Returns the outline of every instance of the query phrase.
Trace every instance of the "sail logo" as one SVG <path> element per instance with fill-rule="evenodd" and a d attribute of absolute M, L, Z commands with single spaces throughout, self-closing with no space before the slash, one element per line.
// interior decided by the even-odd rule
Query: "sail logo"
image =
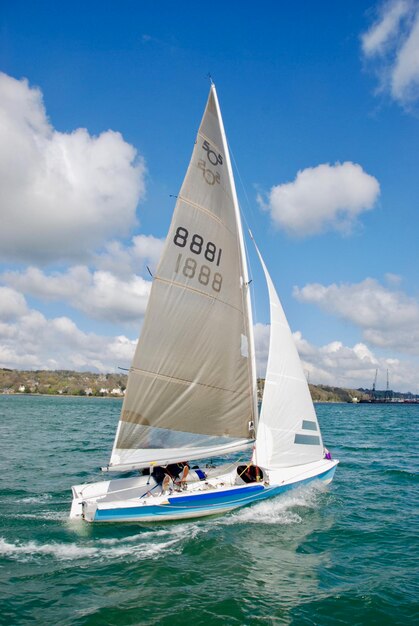
<path fill-rule="evenodd" d="M 220 182 L 220 175 L 218 172 L 214 173 L 213 171 L 206 167 L 206 162 L 202 159 L 198 161 L 197 167 L 202 170 L 204 179 L 206 183 L 210 185 L 214 185 L 215 183 L 219 184 Z"/>
<path fill-rule="evenodd" d="M 209 142 L 205 139 L 202 146 L 207 153 L 207 158 L 209 161 L 213 166 L 217 166 L 218 164 L 222 165 L 223 163 L 223 159 L 222 155 L 218 153 L 218 156 L 215 151 L 211 149 Z"/>
<path fill-rule="evenodd" d="M 207 167 L 207 163 L 203 158 L 198 161 L 197 167 L 202 170 L 204 179 L 206 183 L 210 185 L 214 185 L 215 183 L 220 184 L 220 176 L 219 172 L 214 172 Z M 216 167 L 219 165 L 223 165 L 223 158 L 221 154 L 213 150 L 207 140 L 204 140 L 202 146 L 202 147 L 206 153 L 207 159 L 212 166 Z"/>

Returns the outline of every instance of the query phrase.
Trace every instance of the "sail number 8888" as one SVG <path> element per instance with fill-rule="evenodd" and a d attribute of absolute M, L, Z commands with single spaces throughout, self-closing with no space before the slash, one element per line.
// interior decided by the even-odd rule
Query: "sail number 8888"
<path fill-rule="evenodd" d="M 194 234 L 189 239 L 189 231 L 184 227 L 181 226 L 177 228 L 173 241 L 176 246 L 183 248 L 188 247 L 191 252 L 196 255 L 203 253 L 204 259 L 211 263 L 215 263 L 218 268 L 222 254 L 222 249 L 218 247 L 218 254 L 215 243 L 208 241 L 204 246 L 204 238 L 198 234 Z M 222 284 L 222 276 L 219 272 L 215 272 L 212 277 L 211 268 L 205 264 L 198 267 L 197 261 L 189 256 L 183 261 L 183 255 L 179 254 L 176 261 L 175 272 L 182 271 L 183 275 L 188 278 L 197 278 L 200 283 L 205 286 L 210 285 L 214 291 L 220 292 Z"/>

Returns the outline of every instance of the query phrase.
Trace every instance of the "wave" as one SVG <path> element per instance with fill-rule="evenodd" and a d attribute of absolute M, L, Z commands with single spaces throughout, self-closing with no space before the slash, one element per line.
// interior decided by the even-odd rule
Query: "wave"
<path fill-rule="evenodd" d="M 68 517 L 68 511 L 41 511 L 37 513 L 17 513 L 14 515 L 8 516 L 17 519 L 27 519 L 55 521 L 65 521 Z"/>
<path fill-rule="evenodd" d="M 152 559 L 157 557 L 163 552 L 169 549 L 173 555 L 173 550 L 179 542 L 179 537 L 170 538 L 165 541 L 151 541 L 145 540 L 148 533 L 144 535 L 137 535 L 126 539 L 114 540 L 100 540 L 83 544 L 58 542 L 42 543 L 36 541 L 18 542 L 9 542 L 4 537 L 0 537 L 0 556 L 6 557 L 21 561 L 29 561 L 38 559 L 42 557 L 52 557 L 58 560 L 74 560 L 95 559 L 99 561 L 112 559 L 129 558 L 133 560 Z M 156 538 L 163 535 L 159 534 Z"/>
<path fill-rule="evenodd" d="M 400 478 L 407 480 L 417 481 L 419 478 L 419 473 L 407 470 L 396 468 L 391 468 L 393 469 L 388 469 L 384 470 L 384 473 L 389 476 L 392 476 Z"/>
<path fill-rule="evenodd" d="M 301 509 L 317 509 L 320 504 L 319 500 L 321 495 L 328 492 L 328 487 L 324 483 L 320 482 L 309 485 L 300 487 L 285 494 L 261 502 L 250 507 L 241 509 L 220 521 L 220 523 L 225 525 L 241 523 L 250 523 L 270 525 L 276 524 L 283 525 L 300 524 L 303 520 Z"/>
<path fill-rule="evenodd" d="M 385 447 L 380 446 L 362 445 L 361 444 L 356 446 L 342 445 L 339 446 L 339 450 L 354 451 L 366 452 L 371 451 L 375 452 L 380 451 L 389 451 L 389 449 Z M 337 458 L 339 456 L 336 452 Z"/>
<path fill-rule="evenodd" d="M 43 493 L 45 494 L 41 494 L 34 496 L 29 496 L 21 498 L 16 499 L 15 502 L 18 503 L 26 503 L 33 504 L 31 503 L 38 504 L 43 503 L 51 499 L 52 497 L 53 496 L 49 493 Z"/>
<path fill-rule="evenodd" d="M 134 534 L 122 537 L 100 537 L 94 538 L 80 537 L 80 541 L 42 543 L 34 540 L 9 542 L 5 537 L 0 537 L 0 556 L 20 561 L 31 561 L 43 558 L 53 558 L 59 560 L 78 560 L 93 559 L 98 561 L 124 559 L 137 560 L 158 558 L 169 551 L 171 555 L 181 552 L 186 542 L 188 543 L 220 526 L 255 524 L 262 525 L 293 525 L 302 523 L 304 516 L 303 510 L 319 509 L 321 496 L 327 491 L 327 486 L 319 482 L 292 491 L 275 498 L 264 501 L 225 516 L 177 523 L 173 522 L 153 528 L 144 528 Z M 19 514 L 15 517 L 31 519 L 44 519 L 62 522 L 67 519 L 67 511 L 44 511 L 37 514 Z"/>

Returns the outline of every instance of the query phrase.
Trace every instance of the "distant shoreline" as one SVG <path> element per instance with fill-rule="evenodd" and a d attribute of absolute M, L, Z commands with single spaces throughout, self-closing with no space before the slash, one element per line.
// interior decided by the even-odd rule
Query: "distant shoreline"
<path fill-rule="evenodd" d="M 67 398 L 75 398 L 84 399 L 88 398 L 92 399 L 100 399 L 123 400 L 125 396 L 101 395 L 91 395 L 69 394 L 59 394 L 37 393 L 13 392 L 7 392 L 1 391 L 0 395 L 6 396 L 17 397 L 30 397 L 34 398 L 39 397 Z"/>
<path fill-rule="evenodd" d="M 125 390 L 128 383 L 128 377 L 126 373 L 120 372 L 103 374 L 90 372 L 81 372 L 70 370 L 19 370 L 2 367 L 0 371 L 0 395 L 20 395 L 63 397 L 93 397 L 123 399 Z M 376 403 L 419 403 L 419 394 L 397 392 L 389 390 L 352 389 L 320 384 L 308 384 L 313 403 Z M 258 401 L 262 399 L 265 381 L 261 377 L 257 381 Z"/>
<path fill-rule="evenodd" d="M 9 397 L 54 398 L 90 399 L 116 400 L 120 401 L 124 400 L 123 396 L 101 395 L 90 395 L 68 394 L 51 394 L 15 392 L 0 392 L 0 395 Z M 374 406 L 378 405 L 383 406 L 397 406 L 401 405 L 406 406 L 415 405 L 419 405 L 419 400 L 398 400 L 383 402 L 375 402 L 371 401 L 359 402 L 352 402 L 344 400 L 313 400 L 313 405 L 326 404 L 350 404 L 355 406 L 359 404 L 363 406 Z"/>

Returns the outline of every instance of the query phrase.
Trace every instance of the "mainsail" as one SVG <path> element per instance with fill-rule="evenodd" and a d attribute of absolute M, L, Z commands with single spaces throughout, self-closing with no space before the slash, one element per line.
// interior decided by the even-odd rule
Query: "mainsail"
<path fill-rule="evenodd" d="M 261 412 L 253 461 L 262 467 L 272 469 L 300 465 L 322 459 L 324 450 L 319 426 L 306 379 L 296 347 L 284 312 L 271 278 L 261 255 L 256 247 L 264 271 L 269 293 L 271 323 L 269 353 Z"/>
<path fill-rule="evenodd" d="M 148 307 L 130 372 L 125 396 L 109 467 L 114 470 L 184 459 L 203 458 L 244 448 L 252 441 L 255 417 L 255 373 L 251 314 L 243 238 L 236 194 L 227 144 L 215 89 L 212 85 L 185 179 L 178 197 L 162 256 L 153 281 Z"/>

